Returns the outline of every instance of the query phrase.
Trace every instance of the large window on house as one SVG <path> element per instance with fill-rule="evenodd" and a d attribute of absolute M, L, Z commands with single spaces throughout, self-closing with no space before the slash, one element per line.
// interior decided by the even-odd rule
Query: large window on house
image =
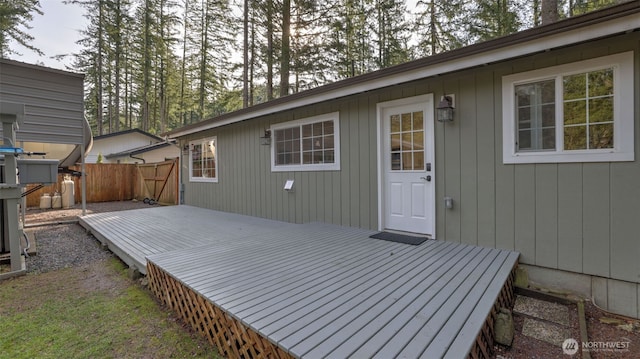
<path fill-rule="evenodd" d="M 340 170 L 339 153 L 339 112 L 327 114 L 279 124 L 271 126 L 272 140 L 272 171 L 301 171 Z"/>
<path fill-rule="evenodd" d="M 634 157 L 634 146 L 633 129 L 634 121 L 633 52 L 628 52 L 579 62 L 511 75 L 503 77 L 503 163 L 597 162 L 604 161 L 632 161 Z"/>
<path fill-rule="evenodd" d="M 214 137 L 192 141 L 190 142 L 189 167 L 189 179 L 193 182 L 218 182 L 217 139 Z"/>

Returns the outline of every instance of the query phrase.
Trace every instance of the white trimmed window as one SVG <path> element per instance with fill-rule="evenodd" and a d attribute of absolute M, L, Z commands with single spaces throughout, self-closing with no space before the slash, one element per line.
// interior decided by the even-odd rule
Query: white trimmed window
<path fill-rule="evenodd" d="M 502 79 L 503 99 L 503 163 L 607 162 L 612 161 L 634 161 L 634 120 L 633 51 L 609 56 L 506 76 Z"/>
<path fill-rule="evenodd" d="M 271 170 L 276 172 L 281 171 L 307 171 L 340 170 L 339 133 L 339 113 L 335 112 L 308 118 L 277 124 L 271 126 L 272 140 L 271 146 L 272 154 Z"/>
<path fill-rule="evenodd" d="M 191 141 L 189 145 L 190 150 L 189 155 L 189 178 L 191 182 L 218 182 L 217 139 L 216 137 L 209 138 Z"/>

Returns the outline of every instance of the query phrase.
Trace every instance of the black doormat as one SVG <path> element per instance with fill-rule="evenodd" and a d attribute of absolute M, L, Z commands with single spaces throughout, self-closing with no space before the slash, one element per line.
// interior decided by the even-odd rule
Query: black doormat
<path fill-rule="evenodd" d="M 425 242 L 429 238 L 425 237 L 419 237 L 408 235 L 389 232 L 379 232 L 379 233 L 371 235 L 370 238 L 374 238 L 384 240 L 400 243 L 414 245 L 419 245 Z"/>

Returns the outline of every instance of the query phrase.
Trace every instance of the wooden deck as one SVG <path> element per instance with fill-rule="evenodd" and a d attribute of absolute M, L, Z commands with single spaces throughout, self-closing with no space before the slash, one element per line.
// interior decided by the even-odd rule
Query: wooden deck
<path fill-rule="evenodd" d="M 298 225 L 184 206 L 173 206 L 91 215 L 82 218 L 80 222 L 127 263 L 149 274 L 150 285 L 158 297 L 179 313 L 230 357 L 379 358 L 408 357 L 440 358 L 485 357 L 491 352 L 493 343 L 493 320 L 498 307 L 512 305 L 512 278 L 519 253 L 434 240 L 415 246 L 371 239 L 371 231 L 316 223 Z"/>

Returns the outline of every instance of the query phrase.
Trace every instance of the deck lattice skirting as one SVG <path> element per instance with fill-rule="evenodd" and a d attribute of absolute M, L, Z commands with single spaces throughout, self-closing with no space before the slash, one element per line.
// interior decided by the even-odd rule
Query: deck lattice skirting
<path fill-rule="evenodd" d="M 183 320 L 191 325 L 193 329 L 206 337 L 211 343 L 217 347 L 222 355 L 231 358 L 274 358 L 279 359 L 294 358 L 290 354 L 228 314 L 208 300 L 197 293 L 155 265 L 151 262 L 147 262 L 147 270 L 150 288 L 163 304 L 176 311 Z M 500 308 L 513 308 L 515 300 L 514 285 L 516 263 L 506 281 L 491 311 L 487 317 L 469 353 L 468 358 L 490 358 L 493 354 L 495 327 L 495 321 Z"/>
<path fill-rule="evenodd" d="M 221 355 L 230 358 L 251 358 L 260 359 L 267 358 L 282 359 L 293 358 L 292 356 L 216 306 L 207 299 L 203 297 L 150 262 L 147 262 L 147 270 L 150 289 L 159 299 L 162 303 L 173 310 L 195 330 L 205 336 L 211 343 L 217 347 Z"/>
<path fill-rule="evenodd" d="M 468 357 L 473 359 L 484 358 L 489 358 L 493 356 L 494 341 L 495 335 L 495 329 L 494 325 L 498 314 L 501 308 L 513 309 L 515 302 L 515 292 L 514 288 L 515 276 L 515 271 L 519 263 L 516 262 L 507 279 L 497 299 L 480 332 L 477 337 L 474 345 L 470 351 Z"/>

